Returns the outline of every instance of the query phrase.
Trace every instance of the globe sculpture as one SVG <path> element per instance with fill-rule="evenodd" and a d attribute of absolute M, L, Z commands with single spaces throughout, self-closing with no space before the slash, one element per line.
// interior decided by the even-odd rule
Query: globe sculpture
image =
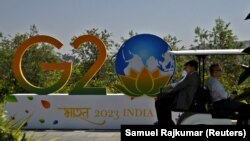
<path fill-rule="evenodd" d="M 132 97 L 138 97 L 143 95 L 147 95 L 151 97 L 155 97 L 158 93 L 159 95 L 160 88 L 167 84 L 171 79 L 174 74 L 175 70 L 175 56 L 169 52 L 171 49 L 167 43 L 162 39 L 154 35 L 148 34 L 141 34 L 133 37 L 129 39 L 122 45 L 117 54 L 116 59 L 115 66 L 116 72 L 119 78 L 122 83 L 114 85 L 116 89 L 125 94 Z"/>

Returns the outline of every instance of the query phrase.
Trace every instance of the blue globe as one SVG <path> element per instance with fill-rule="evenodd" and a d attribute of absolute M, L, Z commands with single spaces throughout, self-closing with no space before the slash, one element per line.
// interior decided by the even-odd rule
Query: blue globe
<path fill-rule="evenodd" d="M 168 52 L 172 49 L 170 47 L 164 40 L 157 36 L 150 34 L 141 34 L 133 37 L 127 40 L 120 48 L 116 57 L 115 67 L 117 75 L 126 75 L 126 76 L 130 74 L 130 70 L 132 69 L 138 73 L 140 73 L 143 68 L 146 68 L 149 72 L 153 72 L 158 69 L 160 72 L 161 76 L 168 75 L 172 77 L 174 73 L 175 69 L 175 56 Z"/>

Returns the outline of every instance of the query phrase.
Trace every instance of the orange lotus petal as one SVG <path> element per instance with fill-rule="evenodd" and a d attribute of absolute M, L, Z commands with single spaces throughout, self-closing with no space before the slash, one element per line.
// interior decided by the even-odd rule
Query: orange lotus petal
<path fill-rule="evenodd" d="M 50 108 L 51 105 L 50 105 L 49 101 L 43 100 L 41 100 L 41 102 L 44 108 L 46 109 Z"/>
<path fill-rule="evenodd" d="M 138 94 L 140 95 L 141 93 L 141 91 L 140 93 L 136 87 L 136 79 L 131 77 L 124 76 L 120 76 L 120 79 L 123 83 L 127 89 L 133 93 Z"/>
<path fill-rule="evenodd" d="M 149 92 L 146 94 L 149 96 L 154 96 L 158 94 L 160 90 L 161 86 L 162 88 L 167 82 L 168 84 L 168 82 L 170 78 L 169 76 L 165 76 L 158 78 L 154 79 L 154 85 L 153 89 Z"/>
<path fill-rule="evenodd" d="M 143 92 L 141 93 L 146 93 L 150 91 L 153 87 L 153 80 L 151 76 L 146 68 L 143 68 L 143 69 L 139 75 L 136 81 L 136 85 L 139 91 Z"/>
<path fill-rule="evenodd" d="M 152 77 L 155 78 L 161 77 L 160 76 L 160 70 L 158 69 L 156 70 L 152 73 Z"/>
<path fill-rule="evenodd" d="M 130 70 L 130 77 L 135 78 L 136 78 L 138 74 L 137 73 L 135 70 L 131 69 Z"/>

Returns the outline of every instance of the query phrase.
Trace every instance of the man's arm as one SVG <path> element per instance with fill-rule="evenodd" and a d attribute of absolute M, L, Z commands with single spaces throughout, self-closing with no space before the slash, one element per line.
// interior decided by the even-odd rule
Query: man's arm
<path fill-rule="evenodd" d="M 212 96 L 215 101 L 223 99 L 226 99 L 230 96 L 229 95 L 225 90 L 221 83 L 217 82 L 214 82 L 212 86 Z"/>
<path fill-rule="evenodd" d="M 176 92 L 188 86 L 191 82 L 191 74 L 188 74 L 183 81 L 177 84 L 171 91 L 172 92 Z"/>

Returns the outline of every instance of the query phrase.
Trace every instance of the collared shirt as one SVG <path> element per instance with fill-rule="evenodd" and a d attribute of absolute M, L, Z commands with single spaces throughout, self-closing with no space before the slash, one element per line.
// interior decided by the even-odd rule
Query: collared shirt
<path fill-rule="evenodd" d="M 187 75 L 187 73 L 188 72 L 184 71 L 183 70 L 182 75 L 183 78 L 177 82 L 173 83 L 172 83 L 169 85 L 173 88 L 184 80 Z"/>
<path fill-rule="evenodd" d="M 213 102 L 220 101 L 218 100 L 228 99 L 229 97 L 229 95 L 225 90 L 223 86 L 220 81 L 216 78 L 215 77 L 211 77 L 208 81 L 207 85 L 210 92 L 211 97 Z"/>

